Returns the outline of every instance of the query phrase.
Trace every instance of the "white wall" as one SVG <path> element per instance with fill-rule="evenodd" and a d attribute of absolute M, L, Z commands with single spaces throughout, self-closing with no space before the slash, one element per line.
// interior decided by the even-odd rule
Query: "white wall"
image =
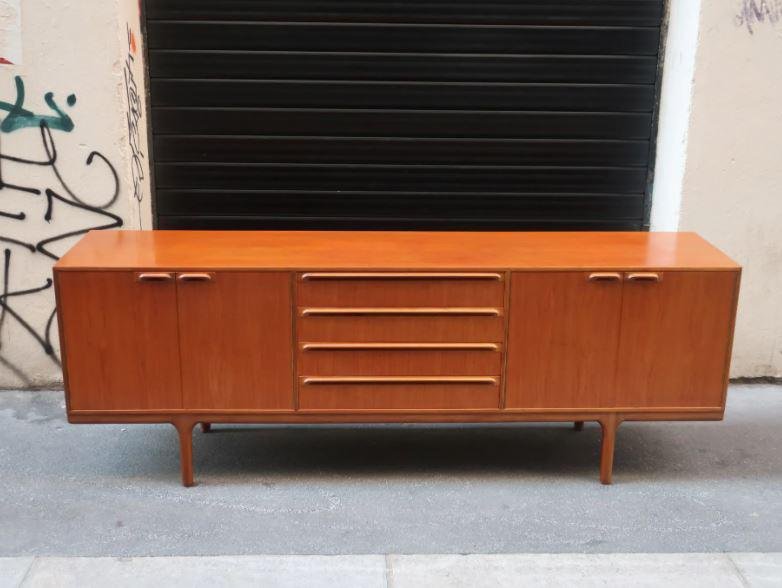
<path fill-rule="evenodd" d="M 670 81 L 667 74 L 663 78 L 660 135 L 674 138 L 670 143 L 658 142 L 657 175 L 653 193 L 652 229 L 698 231 L 744 266 L 731 376 L 736 377 L 782 376 L 782 2 L 753 0 L 698 2 L 691 0 L 671 0 L 671 14 L 691 13 L 700 4 L 698 23 L 683 19 L 671 24 L 673 29 L 687 25 L 683 35 L 692 39 L 690 46 L 675 43 L 673 53 L 666 56 L 665 68 L 676 69 L 669 61 L 684 63 L 695 48 L 690 105 L 686 101 L 688 72 Z M 678 173 L 679 190 L 675 182 L 657 182 L 658 177 Z M 681 125 L 683 112 L 689 111 L 686 127 Z M 684 144 L 683 157 L 677 154 Z"/>
<path fill-rule="evenodd" d="M 77 240 L 67 233 L 112 224 L 135 228 L 150 227 L 149 189 L 138 173 L 148 177 L 143 153 L 147 152 L 145 134 L 138 138 L 128 130 L 128 114 L 134 122 L 125 84 L 126 62 L 129 54 L 127 25 L 131 25 L 137 40 L 135 58 L 129 64 L 136 80 L 141 81 L 138 4 L 136 0 L 95 0 L 79 2 L 0 0 L 0 29 L 6 42 L 19 32 L 18 8 L 21 4 L 21 54 L 0 42 L 0 58 L 3 51 L 14 52 L 13 65 L 0 65 L 0 174 L 0 387 L 47 386 L 61 382 L 56 320 L 49 323 L 54 307 L 51 269 L 55 259 Z M 45 115 L 57 161 L 48 164 L 40 127 L 40 117 Z M 71 125 L 48 106 L 44 97 L 51 91 L 54 103 L 71 120 Z M 23 104 L 15 83 L 18 75 L 24 86 Z M 143 152 L 134 158 L 131 136 Z M 134 178 L 140 195 L 140 200 L 134 196 Z"/>

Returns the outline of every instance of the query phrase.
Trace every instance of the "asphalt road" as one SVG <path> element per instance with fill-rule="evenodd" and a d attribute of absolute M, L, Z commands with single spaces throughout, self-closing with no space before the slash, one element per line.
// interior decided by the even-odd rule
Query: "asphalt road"
<path fill-rule="evenodd" d="M 136 556 L 153 555 L 527 553 L 691 552 L 782 552 L 782 386 L 739 385 L 731 387 L 725 422 L 624 423 L 619 430 L 613 487 L 598 483 L 599 426 L 589 422 L 580 434 L 564 424 L 396 426 L 215 426 L 211 434 L 195 433 L 194 449 L 197 486 L 188 490 L 179 485 L 178 446 L 174 428 L 168 425 L 70 425 L 65 421 L 63 397 L 60 392 L 0 392 L 0 556 Z"/>

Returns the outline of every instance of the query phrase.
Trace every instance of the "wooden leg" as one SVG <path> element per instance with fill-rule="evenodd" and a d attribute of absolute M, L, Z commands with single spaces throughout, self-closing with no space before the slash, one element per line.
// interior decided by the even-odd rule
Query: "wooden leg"
<path fill-rule="evenodd" d="M 190 487 L 194 485 L 194 478 L 192 456 L 192 433 L 195 423 L 191 421 L 178 421 L 173 423 L 177 430 L 179 435 L 180 445 L 180 456 L 182 483 L 185 487 Z"/>
<path fill-rule="evenodd" d="M 201 425 L 201 429 L 203 433 L 207 433 L 211 431 L 211 423 L 202 422 L 200 425 Z"/>
<path fill-rule="evenodd" d="M 574 424 L 574 430 L 576 431 L 580 431 L 582 430 L 584 425 L 584 421 L 575 421 Z"/>
<path fill-rule="evenodd" d="M 600 482 L 607 485 L 612 483 L 612 475 L 616 434 L 620 422 L 615 412 L 600 418 L 600 423 L 602 430 L 601 461 L 600 464 Z"/>

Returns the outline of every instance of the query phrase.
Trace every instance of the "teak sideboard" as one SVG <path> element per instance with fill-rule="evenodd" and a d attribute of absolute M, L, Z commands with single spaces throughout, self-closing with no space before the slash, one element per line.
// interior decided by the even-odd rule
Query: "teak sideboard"
<path fill-rule="evenodd" d="M 625 420 L 720 420 L 723 416 L 741 268 L 694 233 L 356 232 L 93 231 L 84 237 L 56 265 L 54 271 L 69 423 L 172 423 L 179 432 L 183 484 L 193 485 L 192 430 L 200 422 L 206 431 L 212 423 L 310 423 L 564 421 L 598 421 L 602 428 L 600 481 L 610 484 L 617 426 Z"/>

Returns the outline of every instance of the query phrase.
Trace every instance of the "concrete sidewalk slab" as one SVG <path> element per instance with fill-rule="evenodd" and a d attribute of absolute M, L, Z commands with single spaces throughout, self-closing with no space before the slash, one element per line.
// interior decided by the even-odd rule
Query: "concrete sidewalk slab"
<path fill-rule="evenodd" d="M 34 562 L 34 557 L 16 557 L 14 558 L 0 558 L 0 588 L 15 588 L 20 585 Z"/>
<path fill-rule="evenodd" d="M 516 555 L 495 555 L 391 556 L 392 587 L 397 588 L 515 588 L 521 586 L 576 586 L 583 588 L 614 586 L 630 586 L 634 588 L 685 587 L 690 588 L 743 587 L 744 583 L 729 558 L 720 554 L 608 554 L 604 555 L 572 554 L 537 555 L 520 554 Z"/>
<path fill-rule="evenodd" d="M 379 556 L 256 556 L 108 558 L 37 558 L 21 586 L 33 588 L 102 588 L 108 586 L 112 588 L 173 587 L 203 587 L 213 588 L 243 586 L 261 586 L 265 588 L 386 588 L 385 557 Z"/>
<path fill-rule="evenodd" d="M 782 554 L 745 553 L 737 554 L 521 554 L 321 556 L 220 556 L 216 557 L 56 558 L 33 558 L 0 559 L 0 585 L 10 588 L 88 588 L 109 586 L 113 588 L 259 586 L 274 588 L 516 588 L 520 586 L 595 588 L 599 587 L 732 588 L 762 588 L 782 585 Z"/>
<path fill-rule="evenodd" d="M 734 562 L 739 572 L 749 585 L 755 588 L 779 588 L 782 584 L 782 553 L 774 553 L 770 554 L 760 553 L 736 553 L 730 555 L 731 560 Z"/>

